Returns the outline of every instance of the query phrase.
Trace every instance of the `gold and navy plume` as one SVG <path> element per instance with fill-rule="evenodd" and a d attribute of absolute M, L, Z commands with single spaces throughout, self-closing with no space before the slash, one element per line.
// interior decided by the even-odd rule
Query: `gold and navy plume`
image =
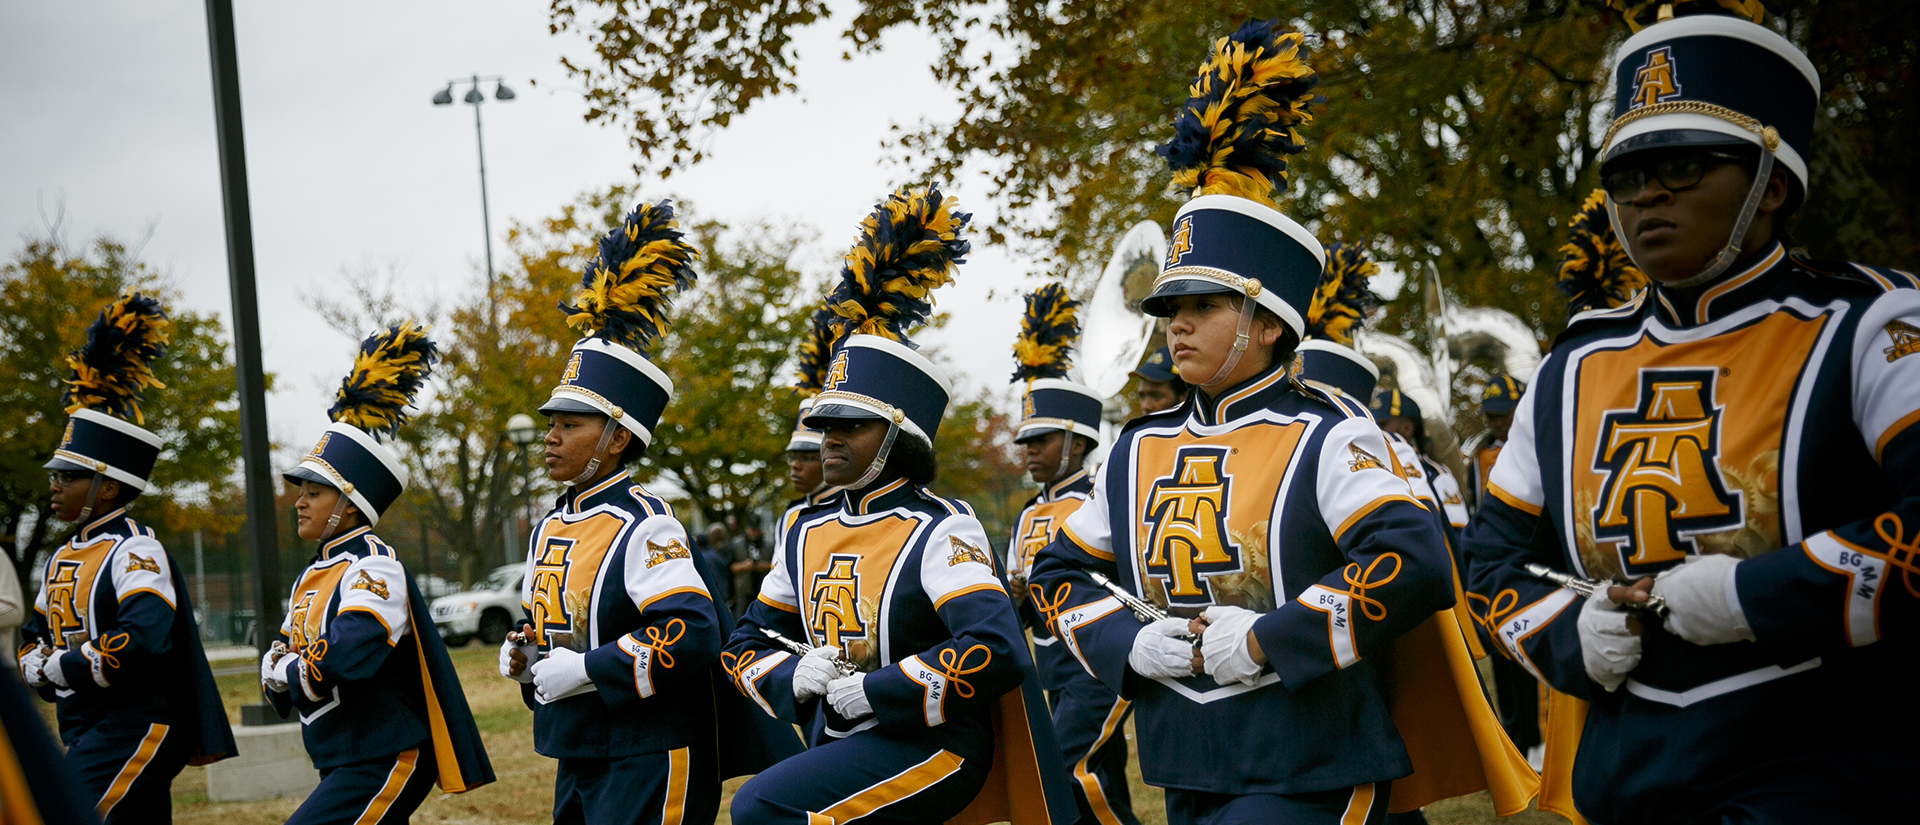
<path fill-rule="evenodd" d="M 1026 296 L 1020 334 L 1013 348 L 1016 359 L 1016 368 L 1012 380 L 1016 382 L 1048 378 L 1065 379 L 1072 364 L 1070 356 L 1081 332 L 1077 313 L 1082 302 L 1071 299 L 1063 285 L 1049 282 Z"/>
<path fill-rule="evenodd" d="M 1347 346 L 1353 346 L 1352 333 L 1381 302 L 1379 297 L 1369 288 L 1369 279 L 1380 270 L 1362 248 L 1331 241 L 1323 246 L 1326 257 L 1326 266 L 1311 301 L 1306 318 L 1308 336 Z"/>
<path fill-rule="evenodd" d="M 1697 14 L 1713 14 L 1736 17 L 1761 24 L 1770 9 L 1778 13 L 1777 5 L 1763 0 L 1609 0 L 1608 5 L 1622 13 L 1630 31 L 1636 32 L 1660 20 Z"/>
<path fill-rule="evenodd" d="M 972 217 L 956 210 L 957 199 L 943 197 L 936 186 L 900 187 L 862 221 L 859 239 L 846 255 L 839 281 L 827 299 L 827 305 L 838 317 L 837 325 L 841 335 L 872 334 L 903 342 L 911 327 L 926 320 L 932 311 L 931 291 L 951 282 L 956 265 L 962 263 L 971 245 L 960 234 Z"/>
<path fill-rule="evenodd" d="M 1190 88 L 1189 97 L 1176 119 L 1174 139 L 1156 148 L 1173 172 L 1173 187 L 1194 194 L 1232 194 L 1273 207 L 1276 191 L 1286 187 L 1287 156 L 1303 151 L 1304 145 L 1294 128 L 1309 123 L 1317 74 L 1305 61 L 1308 52 L 1300 33 L 1284 28 L 1278 20 L 1249 21 L 1232 34 L 1218 40 Z"/>
<path fill-rule="evenodd" d="M 837 316 L 823 305 L 815 308 L 809 317 L 808 326 L 798 347 L 797 358 L 798 379 L 793 388 L 803 396 L 810 397 L 821 391 L 828 363 L 840 337 L 836 326 Z"/>
<path fill-rule="evenodd" d="M 439 356 L 436 345 L 427 337 L 428 330 L 411 319 L 370 335 L 362 344 L 328 414 L 332 421 L 355 427 L 377 438 L 391 435 L 407 422 L 409 417 L 406 411 L 425 382 Z"/>
<path fill-rule="evenodd" d="M 1604 190 L 1594 190 L 1584 201 L 1581 208 L 1569 221 L 1569 240 L 1558 249 L 1565 256 L 1558 270 L 1556 286 L 1567 297 L 1569 314 L 1598 309 L 1609 309 L 1623 305 L 1648 284 L 1648 278 L 1630 259 L 1616 236 L 1606 211 Z"/>
<path fill-rule="evenodd" d="M 66 364 L 72 371 L 61 399 L 68 413 L 87 408 L 144 424 L 140 406 L 145 388 L 165 386 L 153 374 L 152 364 L 164 355 L 172 333 L 172 324 L 156 298 L 134 293 L 124 294 L 106 307 L 88 330 L 86 344 L 66 356 Z"/>
<path fill-rule="evenodd" d="M 625 217 L 623 224 L 600 239 L 598 256 L 584 271 L 581 290 L 575 295 L 573 304 L 560 303 L 570 325 L 590 335 L 631 349 L 644 355 L 664 334 L 669 324 L 670 292 L 688 288 L 696 278 L 691 263 L 699 255 L 678 230 L 671 201 L 664 200 L 658 204 L 641 204 Z"/>

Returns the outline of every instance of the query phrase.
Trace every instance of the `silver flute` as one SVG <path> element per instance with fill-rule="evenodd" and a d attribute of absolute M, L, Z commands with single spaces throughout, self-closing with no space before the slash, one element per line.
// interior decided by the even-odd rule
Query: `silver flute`
<path fill-rule="evenodd" d="M 803 656 L 815 649 L 814 646 L 789 638 L 769 628 L 761 627 L 760 630 L 766 637 L 797 655 Z M 850 676 L 859 672 L 858 666 L 846 658 L 843 653 L 834 657 L 833 663 L 838 671 L 842 676 Z"/>
<path fill-rule="evenodd" d="M 1611 586 L 1625 586 L 1624 583 L 1586 579 L 1553 570 L 1540 564 L 1530 563 L 1525 566 L 1528 573 L 1538 578 L 1546 580 L 1571 590 L 1585 598 L 1590 598 L 1593 594 Z M 1648 612 L 1663 618 L 1668 615 L 1669 609 L 1661 596 L 1649 594 L 1645 603 L 1621 603 L 1621 606 L 1633 611 Z"/>
<path fill-rule="evenodd" d="M 1173 617 L 1165 610 L 1145 600 L 1135 596 L 1100 572 L 1091 570 L 1087 573 L 1094 581 L 1114 595 L 1120 602 L 1131 610 L 1140 621 L 1153 622 Z M 1177 637 L 1198 643 L 1200 637 L 1190 634 L 1183 634 Z"/>

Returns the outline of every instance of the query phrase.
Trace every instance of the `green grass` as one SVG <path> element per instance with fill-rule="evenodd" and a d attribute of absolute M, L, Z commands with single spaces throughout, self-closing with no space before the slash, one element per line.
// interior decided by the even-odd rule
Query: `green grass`
<path fill-rule="evenodd" d="M 430 795 L 412 821 L 432 825 L 459 823 L 493 824 L 545 822 L 550 818 L 554 762 L 533 752 L 530 713 L 522 702 L 517 684 L 499 677 L 495 671 L 496 649 L 485 646 L 469 646 L 451 652 L 499 781 L 463 795 Z M 271 825 L 284 822 L 301 801 L 293 798 L 244 803 L 213 803 L 205 797 L 205 768 L 188 767 L 173 784 L 174 820 L 182 825 Z M 1504 820 L 1497 820 L 1485 793 L 1445 801 L 1425 809 L 1432 825 L 1465 825 L 1500 822 L 1516 825 L 1549 825 L 1566 822 L 1558 816 L 1532 811 Z M 1140 783 L 1137 760 L 1128 765 L 1135 810 L 1144 825 L 1165 825 L 1162 791 Z M 257 678 L 252 674 L 217 677 L 222 697 L 237 727 L 239 706 L 259 701 Z M 745 781 L 739 778 L 723 785 L 720 823 L 729 822 L 725 812 L 733 791 Z M 1134 740 L 1130 721 L 1126 736 Z"/>

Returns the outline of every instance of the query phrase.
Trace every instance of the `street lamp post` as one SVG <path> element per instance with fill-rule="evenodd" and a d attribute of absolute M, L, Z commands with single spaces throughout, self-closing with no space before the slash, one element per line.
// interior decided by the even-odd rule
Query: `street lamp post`
<path fill-rule="evenodd" d="M 495 301 L 495 271 L 491 249 L 490 213 L 488 203 L 484 146 L 480 107 L 485 98 L 479 89 L 481 82 L 490 81 L 496 83 L 494 96 L 497 101 L 510 101 L 515 99 L 515 93 L 504 85 L 503 78 L 497 76 L 483 77 L 476 74 L 467 79 L 450 80 L 445 88 L 434 95 L 432 101 L 435 106 L 452 105 L 454 84 L 467 82 L 471 85 L 463 100 L 474 107 L 478 161 L 481 189 L 484 246 L 487 275 L 487 292 L 490 306 L 488 314 L 489 328 L 494 324 L 494 314 L 491 306 Z"/>
<path fill-rule="evenodd" d="M 533 418 L 523 413 L 518 413 L 509 418 L 506 427 L 506 436 L 518 453 L 514 457 L 515 474 L 519 476 L 524 493 L 526 486 L 526 449 L 536 440 L 538 433 L 536 424 Z M 519 545 L 514 520 L 508 513 L 520 511 L 520 507 L 507 508 L 503 501 L 502 511 L 505 563 L 512 564 Z M 507 487 L 508 494 L 512 495 L 512 484 Z M 525 499 L 523 495 L 514 498 Z"/>

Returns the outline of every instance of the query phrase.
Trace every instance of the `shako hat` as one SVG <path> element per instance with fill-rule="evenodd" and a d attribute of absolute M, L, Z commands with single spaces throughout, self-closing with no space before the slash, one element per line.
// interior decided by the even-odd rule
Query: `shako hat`
<path fill-rule="evenodd" d="M 927 320 L 932 308 L 931 291 L 952 282 L 953 272 L 971 246 L 960 234 L 972 216 L 957 211 L 955 199 L 943 197 L 936 186 L 906 186 L 895 191 L 862 221 L 859 239 L 846 255 L 840 277 L 826 303 L 843 338 L 836 346 L 821 381 L 821 390 L 802 422 L 813 428 L 830 419 L 881 419 L 931 446 L 951 395 L 951 384 L 943 372 L 907 342 L 908 329 Z M 873 466 L 880 466 L 885 458 L 884 451 Z"/>
<path fill-rule="evenodd" d="M 1103 398 L 1092 389 L 1070 380 L 1071 354 L 1081 333 L 1077 315 L 1081 302 L 1071 299 L 1063 285 L 1049 282 L 1025 296 L 1021 330 L 1013 349 L 1017 365 L 1012 378 L 1014 384 L 1023 384 L 1020 423 L 1014 439 L 1016 444 L 1057 431 L 1071 432 L 1098 442 Z"/>
<path fill-rule="evenodd" d="M 1369 279 L 1380 270 L 1361 247 L 1331 241 L 1323 249 L 1327 264 L 1315 288 L 1307 313 L 1307 337 L 1295 350 L 1299 378 L 1334 388 L 1357 401 L 1363 402 L 1370 398 L 1379 376 L 1379 369 L 1369 358 L 1352 348 L 1353 334 L 1380 303 L 1379 297 L 1370 290 Z"/>
<path fill-rule="evenodd" d="M 1131 374 L 1144 380 L 1160 383 L 1170 383 L 1179 377 L 1177 368 L 1172 359 L 1169 349 L 1163 346 L 1147 355 Z"/>
<path fill-rule="evenodd" d="M 376 332 L 363 341 L 328 413 L 331 422 L 314 446 L 295 467 L 282 474 L 291 485 L 311 480 L 335 488 L 346 495 L 373 526 L 404 491 L 410 475 L 397 456 L 383 442 L 411 419 L 407 412 L 439 357 L 436 345 L 427 337 L 428 329 L 410 320 Z"/>
<path fill-rule="evenodd" d="M 1479 406 L 1483 413 L 1505 414 L 1513 411 L 1525 390 L 1525 384 L 1505 373 L 1496 373 L 1491 376 L 1482 391 Z"/>
<path fill-rule="evenodd" d="M 70 417 L 58 446 L 44 468 L 64 472 L 88 472 L 104 475 L 136 491 L 144 492 L 164 441 L 145 427 L 140 405 L 146 387 L 165 387 L 155 378 L 151 365 L 164 354 L 173 328 L 157 299 L 134 292 L 122 295 L 105 307 L 87 332 L 87 343 L 67 355 L 64 362 L 72 370 L 61 399 Z"/>
<path fill-rule="evenodd" d="M 795 391 L 804 396 L 799 404 L 794 426 L 786 451 L 819 451 L 824 434 L 820 429 L 807 426 L 805 419 L 813 404 L 813 398 L 820 390 L 827 366 L 838 338 L 838 333 L 834 320 L 838 317 L 822 304 L 809 317 L 807 330 L 799 345 L 796 355 L 798 379 L 794 386 Z"/>
<path fill-rule="evenodd" d="M 1287 156 L 1304 151 L 1295 127 L 1308 123 L 1317 75 L 1305 61 L 1307 50 L 1300 33 L 1284 28 L 1279 20 L 1251 21 L 1215 43 L 1211 55 L 1200 67 L 1174 125 L 1174 139 L 1156 148 L 1172 169 L 1174 188 L 1192 191 L 1192 198 L 1177 211 L 1163 268 L 1141 306 L 1149 315 L 1168 316 L 1168 299 L 1180 295 L 1218 293 L 1240 294 L 1273 312 L 1297 335 L 1305 336 L 1305 314 L 1324 264 L 1321 246 L 1309 230 L 1277 211 L 1274 191 L 1286 185 Z"/>
<path fill-rule="evenodd" d="M 1376 390 L 1369 402 L 1369 406 L 1377 420 L 1396 417 L 1410 419 L 1418 427 L 1423 421 L 1422 412 L 1413 399 L 1396 389 L 1382 388 Z"/>
<path fill-rule="evenodd" d="M 640 203 L 600 241 L 596 259 L 587 266 L 572 304 L 559 304 L 569 324 L 585 334 L 573 347 L 559 381 L 539 411 L 546 414 L 565 412 L 600 414 L 630 431 L 643 446 L 650 444 L 653 432 L 673 394 L 673 382 L 645 354 L 663 337 L 669 325 L 670 294 L 689 288 L 696 278 L 691 262 L 699 255 L 679 231 L 670 199 L 656 204 Z"/>
<path fill-rule="evenodd" d="M 1812 62 L 1787 39 L 1761 24 L 1766 10 L 1758 0 L 1670 0 L 1663 2 L 1612 0 L 1611 5 L 1622 10 L 1633 33 L 1617 51 L 1613 64 L 1615 95 L 1612 122 L 1602 144 L 1602 166 L 1632 152 L 1680 146 L 1760 146 L 1786 166 L 1805 190 L 1820 82 Z"/>

